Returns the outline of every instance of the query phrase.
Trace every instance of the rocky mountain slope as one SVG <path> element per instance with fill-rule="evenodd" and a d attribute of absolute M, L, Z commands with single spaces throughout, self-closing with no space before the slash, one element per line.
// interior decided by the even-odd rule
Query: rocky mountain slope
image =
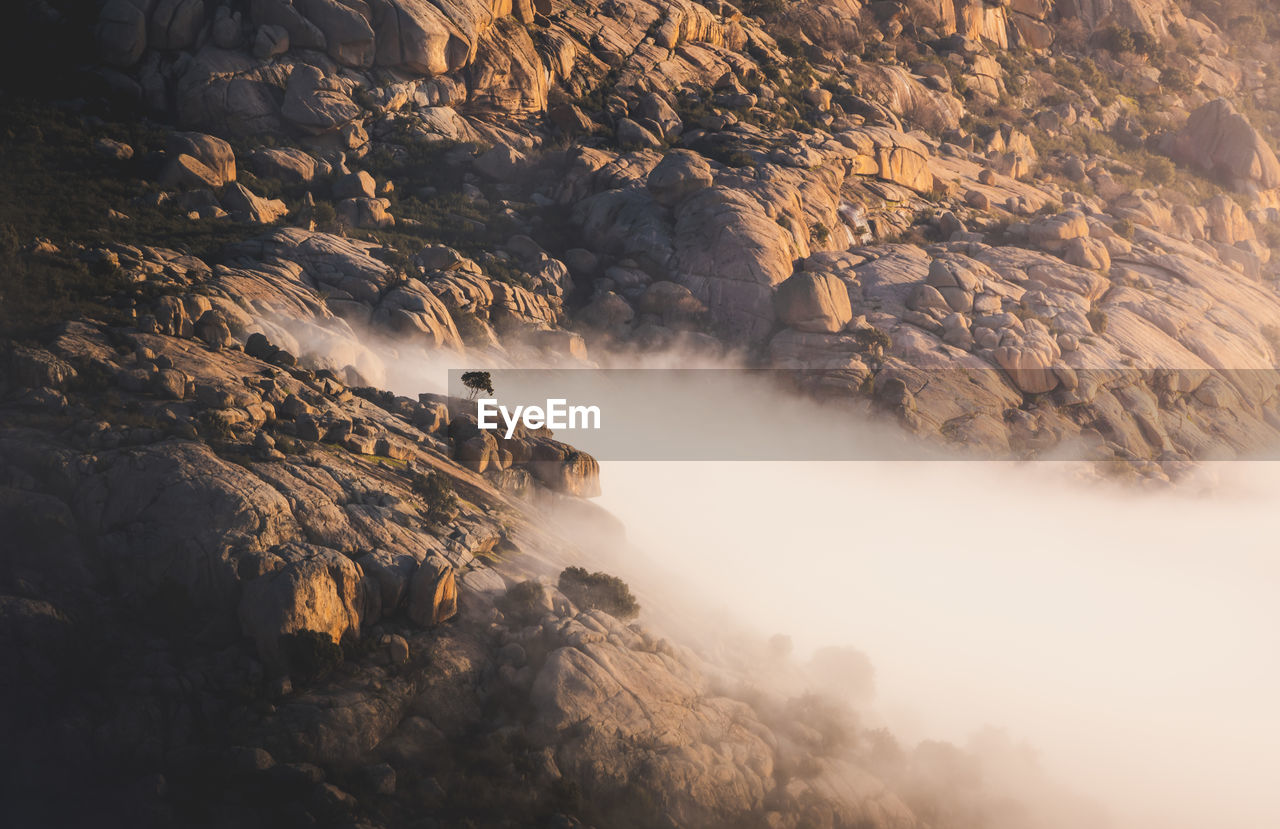
<path fill-rule="evenodd" d="M 775 772 L 791 755 L 747 704 L 712 691 L 694 656 L 610 614 L 626 610 L 522 578 L 551 575 L 576 554 L 547 532 L 537 513 L 562 491 L 593 494 L 595 466 L 549 438 L 523 434 L 497 445 L 460 407 L 347 388 L 327 373 L 289 367 L 282 354 L 227 347 L 225 331 L 200 315 L 195 335 L 133 333 L 73 322 L 45 349 L 18 346 L 10 355 L 13 376 L 35 388 L 6 407 L 4 521 L 12 546 L 5 562 L 6 738 L 29 747 L 6 804 L 17 821 L 77 821 L 102 808 L 122 818 L 149 809 L 154 822 L 275 825 L 376 817 L 397 825 L 431 814 L 520 826 L 523 815 L 586 810 L 613 825 L 648 825 L 658 807 L 680 824 L 735 822 L 785 794 Z M 916 825 L 901 802 L 870 781 L 855 793 L 823 798 L 826 808 Z M 86 782 L 86 801 L 60 804 L 49 783 L 71 773 Z M 459 466 L 473 440 L 502 459 L 503 474 L 482 478 L 487 452 Z M 624 786 L 642 768 L 645 785 Z M 333 782 L 369 798 L 359 802 Z"/>
<path fill-rule="evenodd" d="M 850 722 L 837 704 L 770 692 L 634 622 L 616 583 L 561 571 L 594 560 L 546 518 L 599 492 L 596 461 L 540 431 L 501 441 L 478 429 L 464 400 L 383 392 L 369 343 L 390 340 L 407 354 L 460 353 L 470 362 L 597 364 L 630 351 L 691 353 L 793 370 L 810 391 L 893 417 L 926 440 L 987 455 L 1036 456 L 1066 448 L 1163 476 L 1178 462 L 1264 449 L 1278 437 L 1275 366 L 1280 345 L 1280 165 L 1272 148 L 1280 110 L 1275 10 L 1247 0 L 910 0 L 906 2 L 428 2 L 424 0 L 109 0 L 98 5 L 31 0 L 9 26 L 0 139 L 0 316 L 5 332 L 0 418 L 5 739 L 29 747 L 3 798 L 18 826 L 101 820 L 162 825 L 315 825 L 1026 826 L 965 770 L 971 758 L 932 743 L 906 751 Z"/>
<path fill-rule="evenodd" d="M 329 237 L 239 230 L 246 243 L 212 253 L 221 292 L 251 315 L 270 312 L 413 332 L 434 346 L 544 350 L 590 361 L 586 346 L 739 348 L 756 364 L 828 371 L 821 388 L 881 397 L 932 439 L 1005 455 L 1082 442 L 1102 457 L 1179 459 L 1254 449 L 1273 438 L 1273 383 L 1256 373 L 1275 365 L 1278 308 L 1272 291 L 1280 167 L 1266 135 L 1275 127 L 1273 14 L 1251 3 L 940 2 L 695 4 L 640 3 L 512 5 L 351 2 L 117 3 L 104 4 L 93 21 L 61 18 L 61 27 L 90 23 L 103 89 L 182 129 L 219 133 L 157 135 L 144 147 L 98 149 L 125 156 L 115 172 L 151 180 L 134 202 L 161 216 L 335 230 L 382 246 L 361 248 L 389 267 L 316 260 L 355 253 Z M 116 219 L 112 236 L 128 238 L 131 219 Z M 323 298 L 301 299 L 297 282 Z"/>

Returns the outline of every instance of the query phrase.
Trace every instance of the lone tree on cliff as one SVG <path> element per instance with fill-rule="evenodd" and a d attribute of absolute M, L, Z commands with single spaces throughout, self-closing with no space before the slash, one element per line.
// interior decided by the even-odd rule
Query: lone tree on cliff
<path fill-rule="evenodd" d="M 482 392 L 489 396 L 494 394 L 490 372 L 473 371 L 462 373 L 461 380 L 463 384 L 469 389 L 468 399 L 474 399 Z"/>

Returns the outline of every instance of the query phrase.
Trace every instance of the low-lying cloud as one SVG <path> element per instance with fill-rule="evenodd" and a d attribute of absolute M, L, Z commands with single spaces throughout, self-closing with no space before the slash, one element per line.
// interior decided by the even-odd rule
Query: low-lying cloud
<path fill-rule="evenodd" d="M 1274 754 L 1280 735 L 1274 700 L 1280 698 L 1280 561 L 1273 552 L 1280 525 L 1273 494 L 1280 490 L 1280 466 L 1245 462 L 1205 465 L 1173 487 L 1134 487 L 1108 481 L 1092 465 L 1063 462 L 657 462 L 604 460 L 600 504 L 623 520 L 631 545 L 611 550 L 600 540 L 597 557 L 640 592 L 647 622 L 685 639 L 721 664 L 764 671 L 768 636 L 790 636 L 792 661 L 822 688 L 821 670 L 808 660 L 823 648 L 853 646 L 874 666 L 870 684 L 850 682 L 848 696 L 866 727 L 884 724 L 903 746 L 946 740 L 972 752 L 991 791 L 1007 791 L 1031 810 L 997 822 L 1003 827 L 1103 825 L 1087 801 L 1099 802 L 1114 826 L 1126 829 L 1250 829 L 1280 825 Z M 498 367 L 347 331 L 336 341 L 364 361 L 356 364 L 366 380 L 405 395 L 444 390 L 448 370 Z M 768 439 L 798 409 L 824 428 L 857 415 L 748 388 L 730 400 L 734 440 Z M 338 364 L 331 335 L 289 330 L 301 352 Z M 697 404 L 674 383 L 658 407 L 676 424 Z M 724 366 L 669 353 L 640 366 Z M 734 654 L 733 630 L 754 644 Z"/>

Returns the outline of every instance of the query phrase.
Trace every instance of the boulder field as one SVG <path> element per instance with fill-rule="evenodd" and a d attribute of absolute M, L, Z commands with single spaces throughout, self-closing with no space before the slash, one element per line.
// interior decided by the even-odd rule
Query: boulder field
<path fill-rule="evenodd" d="M 840 386 L 855 398 L 902 379 L 918 414 L 910 425 L 924 437 L 990 454 L 1033 454 L 1053 445 L 1089 446 L 1098 457 L 1173 460 L 1252 451 L 1274 438 L 1275 384 L 1256 373 L 1276 363 L 1273 245 L 1280 239 L 1280 170 L 1262 114 L 1276 101 L 1260 67 L 1274 58 L 1266 14 L 1217 21 L 1211 8 L 1153 0 L 1095 3 L 1072 0 L 747 3 L 459 3 L 254 0 L 243 8 L 189 0 L 154 4 L 104 3 L 93 33 L 110 87 L 184 128 L 166 140 L 155 199 L 197 221 L 275 225 L 209 262 L 219 294 L 253 314 L 340 320 L 445 348 L 562 355 L 590 364 L 617 350 L 678 348 L 745 353 L 750 363 L 789 368 L 842 366 Z"/>

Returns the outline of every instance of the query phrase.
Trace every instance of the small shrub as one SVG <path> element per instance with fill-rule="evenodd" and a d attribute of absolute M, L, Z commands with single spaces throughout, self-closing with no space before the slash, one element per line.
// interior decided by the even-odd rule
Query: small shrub
<path fill-rule="evenodd" d="M 1127 28 L 1113 23 L 1100 30 L 1095 36 L 1095 42 L 1098 47 L 1115 54 L 1135 51 L 1135 44 L 1133 32 Z"/>
<path fill-rule="evenodd" d="M 411 485 L 414 492 L 426 502 L 427 506 L 424 518 L 428 525 L 435 526 L 448 522 L 455 516 L 458 510 L 457 498 L 450 481 L 440 473 L 432 471 L 425 474 L 416 475 Z"/>
<path fill-rule="evenodd" d="M 754 167 L 756 162 L 753 156 L 741 150 L 732 150 L 722 156 L 722 162 L 728 166 L 736 168 L 749 167 Z"/>
<path fill-rule="evenodd" d="M 1159 186 L 1169 184 L 1174 178 L 1176 174 L 1176 168 L 1172 161 L 1161 156 L 1151 156 L 1144 165 L 1144 174 L 1147 181 L 1154 185 Z"/>
<path fill-rule="evenodd" d="M 583 800 L 581 790 L 576 782 L 565 777 L 560 777 L 551 783 L 548 789 L 548 797 L 553 807 L 562 813 L 573 814 L 581 809 Z"/>
<path fill-rule="evenodd" d="M 786 0 L 745 0 L 740 7 L 743 13 L 751 16 L 764 18 L 777 16 L 786 10 Z"/>
<path fill-rule="evenodd" d="M 856 350 L 861 353 L 876 359 L 882 358 L 885 353 L 891 348 L 891 339 L 887 333 L 877 327 L 858 328 L 853 333 Z"/>
<path fill-rule="evenodd" d="M 498 602 L 499 609 L 507 616 L 517 620 L 526 621 L 533 621 L 539 614 L 544 604 L 546 592 L 544 586 L 536 580 L 527 580 L 512 586 Z"/>
<path fill-rule="evenodd" d="M 1044 96 L 1040 104 L 1046 107 L 1053 107 L 1072 102 L 1073 98 L 1066 90 L 1055 90 Z"/>
<path fill-rule="evenodd" d="M 1134 235 L 1134 226 L 1131 220 L 1125 218 L 1117 221 L 1112 227 L 1113 231 L 1122 238 L 1128 239 L 1132 239 Z"/>
<path fill-rule="evenodd" d="M 804 47 L 801 42 L 791 37 L 784 35 L 776 37 L 776 41 L 780 52 L 785 56 L 793 59 L 800 58 L 804 53 Z"/>
<path fill-rule="evenodd" d="M 312 218 L 319 227 L 332 226 L 336 220 L 337 216 L 335 208 L 330 202 L 324 201 L 317 201 L 312 210 Z"/>
<path fill-rule="evenodd" d="M 198 420 L 200 432 L 209 440 L 227 442 L 232 441 L 235 436 L 233 428 L 224 420 L 209 409 L 200 413 Z"/>
<path fill-rule="evenodd" d="M 1061 21 L 1057 28 L 1056 44 L 1067 52 L 1076 53 L 1084 50 L 1088 35 L 1084 25 L 1080 18 L 1072 17 Z"/>
<path fill-rule="evenodd" d="M 570 567 L 561 572 L 558 588 L 572 601 L 581 608 L 602 610 L 621 619 L 635 618 L 641 607 L 625 582 L 615 576 L 600 572 L 591 572 L 579 567 Z"/>
<path fill-rule="evenodd" d="M 329 674 L 343 662 L 344 656 L 343 649 L 329 634 L 319 631 L 304 629 L 283 635 L 280 639 L 280 651 L 286 662 L 291 678 L 295 684 L 311 684 Z"/>
<path fill-rule="evenodd" d="M 1167 90 L 1179 93 L 1188 93 L 1195 87 L 1191 75 L 1186 71 L 1178 67 L 1169 67 L 1162 70 L 1159 79 L 1160 85 Z"/>
<path fill-rule="evenodd" d="M 403 275 L 411 271 L 413 267 L 409 256 L 399 248 L 387 245 L 369 250 L 372 256 L 390 267 L 400 275 L 403 282 Z"/>
<path fill-rule="evenodd" d="M 1262 42 L 1267 36 L 1267 27 L 1262 17 L 1256 14 L 1244 14 L 1231 19 L 1226 26 L 1227 31 L 1232 41 L 1247 46 L 1251 46 Z"/>
<path fill-rule="evenodd" d="M 1133 50 L 1136 54 L 1143 55 L 1153 58 L 1159 58 L 1163 56 L 1163 49 L 1157 40 L 1149 33 L 1145 31 L 1138 31 L 1132 33 Z"/>
<path fill-rule="evenodd" d="M 760 70 L 765 79 L 775 85 L 780 84 L 782 80 L 781 68 L 775 60 L 766 55 L 757 59 Z"/>
<path fill-rule="evenodd" d="M 488 333 L 483 322 L 472 311 L 464 310 L 455 312 L 453 316 L 455 325 L 464 344 L 470 346 L 481 346 L 486 344 L 488 339 Z"/>

